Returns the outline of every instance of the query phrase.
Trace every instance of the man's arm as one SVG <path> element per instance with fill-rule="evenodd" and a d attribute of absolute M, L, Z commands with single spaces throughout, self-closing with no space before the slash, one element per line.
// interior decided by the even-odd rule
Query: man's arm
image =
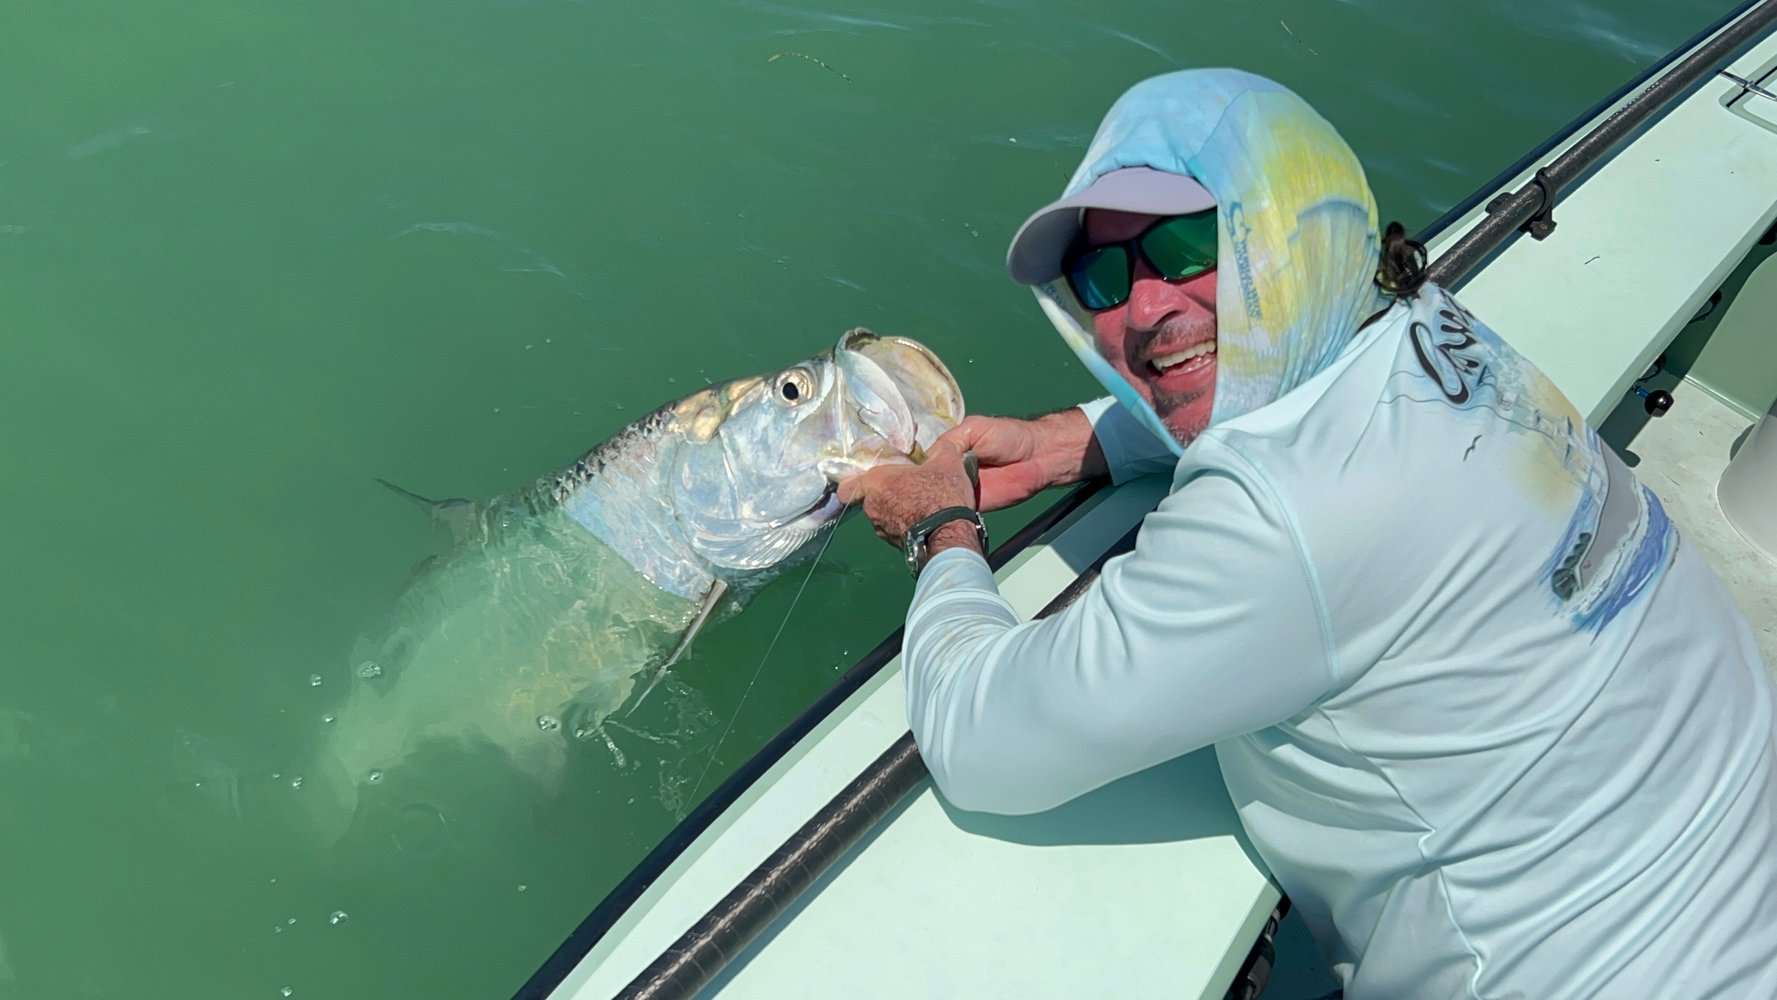
<path fill-rule="evenodd" d="M 1032 419 L 971 416 L 941 436 L 920 466 L 882 466 L 840 484 L 839 497 L 846 504 L 861 502 L 879 537 L 898 547 L 908 528 L 918 520 L 948 506 L 959 505 L 990 511 L 1015 505 L 1048 488 L 1109 475 L 1119 482 L 1147 473 L 1170 471 L 1176 463 L 1176 455 L 1115 401 L 1108 397 Z M 983 555 L 972 527 L 963 521 L 942 526 L 929 537 L 927 551 L 932 555 L 950 548 L 965 548 Z M 960 459 L 964 452 L 974 452 L 978 465 L 978 487 L 968 485 Z"/>
<path fill-rule="evenodd" d="M 1157 437 L 1126 408 L 1111 397 L 1104 397 L 1076 407 L 1089 421 L 1109 475 L 1117 484 L 1142 475 L 1171 472 L 1176 466 L 1178 457 L 1169 444 Z"/>
<path fill-rule="evenodd" d="M 970 506 L 987 512 L 1014 505 L 1050 487 L 1106 475 L 1107 468 L 1089 416 L 1077 407 L 1032 419 L 971 416 L 940 437 L 921 464 L 914 466 L 881 466 L 839 484 L 838 497 L 844 504 L 862 503 L 880 539 L 899 547 L 906 532 L 917 520 L 950 506 Z M 927 541 L 930 556 L 951 548 L 964 548 L 983 555 L 973 525 L 960 521 L 940 526 Z M 978 486 L 970 483 L 963 469 L 962 455 L 974 451 L 978 466 Z"/>
<path fill-rule="evenodd" d="M 922 574 L 908 618 L 903 660 L 910 724 L 939 789 L 961 808 L 1015 814 L 1044 810 L 1128 774 L 1229 737 L 1275 724 L 1304 710 L 1337 683 L 1323 602 L 1286 518 L 1271 498 L 1223 474 L 1205 474 L 1173 494 L 1145 521 L 1135 553 L 1108 562 L 1101 578 L 1070 607 L 1045 620 L 1025 622 L 999 594 L 985 563 L 952 552 L 934 557 Z"/>

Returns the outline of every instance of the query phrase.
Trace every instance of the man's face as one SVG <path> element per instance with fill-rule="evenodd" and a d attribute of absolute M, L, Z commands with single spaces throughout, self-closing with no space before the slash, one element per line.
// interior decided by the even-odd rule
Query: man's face
<path fill-rule="evenodd" d="M 1216 358 L 1216 269 L 1173 283 L 1159 277 L 1140 255 L 1136 256 L 1130 298 L 1119 306 L 1094 314 L 1094 329 L 1101 354 L 1145 398 L 1180 443 L 1189 443 L 1209 425 L 1217 371 Z M 1088 245 L 1098 246 L 1136 237 L 1161 217 L 1106 210 L 1088 210 L 1083 231 Z"/>

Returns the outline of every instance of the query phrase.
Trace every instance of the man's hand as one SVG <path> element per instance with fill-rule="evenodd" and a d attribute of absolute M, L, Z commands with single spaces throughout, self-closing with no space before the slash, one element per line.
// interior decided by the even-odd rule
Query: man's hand
<path fill-rule="evenodd" d="M 908 529 L 917 521 L 949 506 L 976 507 L 975 490 L 963 465 L 963 449 L 941 437 L 927 454 L 925 461 L 918 465 L 880 466 L 840 482 L 836 496 L 846 505 L 861 502 L 879 537 L 899 548 Z M 928 540 L 928 552 L 933 554 L 945 548 L 964 546 L 980 551 L 973 525 L 959 521 L 941 526 Z"/>
<path fill-rule="evenodd" d="M 979 510 L 992 511 L 1015 505 L 1050 487 L 1106 475 L 1106 461 L 1084 413 L 1075 407 L 1032 420 L 998 417 L 970 416 L 938 439 L 937 445 L 955 444 L 959 452 L 974 451 L 979 462 Z"/>

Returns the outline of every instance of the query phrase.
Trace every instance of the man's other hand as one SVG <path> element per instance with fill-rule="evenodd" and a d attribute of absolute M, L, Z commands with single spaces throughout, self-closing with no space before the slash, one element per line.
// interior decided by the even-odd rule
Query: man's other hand
<path fill-rule="evenodd" d="M 1013 506 L 1050 487 L 1071 483 L 1106 474 L 1105 459 L 1084 413 L 1075 407 L 1032 420 L 1002 417 L 970 416 L 938 439 L 937 445 L 955 444 L 959 452 L 974 451 L 979 463 L 979 510 L 991 511 Z"/>

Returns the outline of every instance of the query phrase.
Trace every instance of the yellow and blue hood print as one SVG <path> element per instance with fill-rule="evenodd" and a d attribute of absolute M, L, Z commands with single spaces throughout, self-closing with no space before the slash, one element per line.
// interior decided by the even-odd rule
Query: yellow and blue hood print
<path fill-rule="evenodd" d="M 1219 224 L 1216 296 L 1218 365 L 1211 426 L 1264 406 L 1313 376 L 1336 358 L 1366 316 L 1380 308 L 1384 299 L 1374 283 L 1379 251 L 1377 209 L 1360 162 L 1331 125 L 1298 96 L 1272 81 L 1234 69 L 1180 71 L 1146 80 L 1127 91 L 1109 111 L 1063 196 L 1075 195 L 1109 172 L 1130 167 L 1147 167 L 1194 178 L 1216 198 Z M 1036 285 L 1037 300 L 1063 337 L 1108 391 L 1176 452 L 1184 451 L 1146 400 L 1099 354 L 1091 317 L 1061 278 Z"/>

